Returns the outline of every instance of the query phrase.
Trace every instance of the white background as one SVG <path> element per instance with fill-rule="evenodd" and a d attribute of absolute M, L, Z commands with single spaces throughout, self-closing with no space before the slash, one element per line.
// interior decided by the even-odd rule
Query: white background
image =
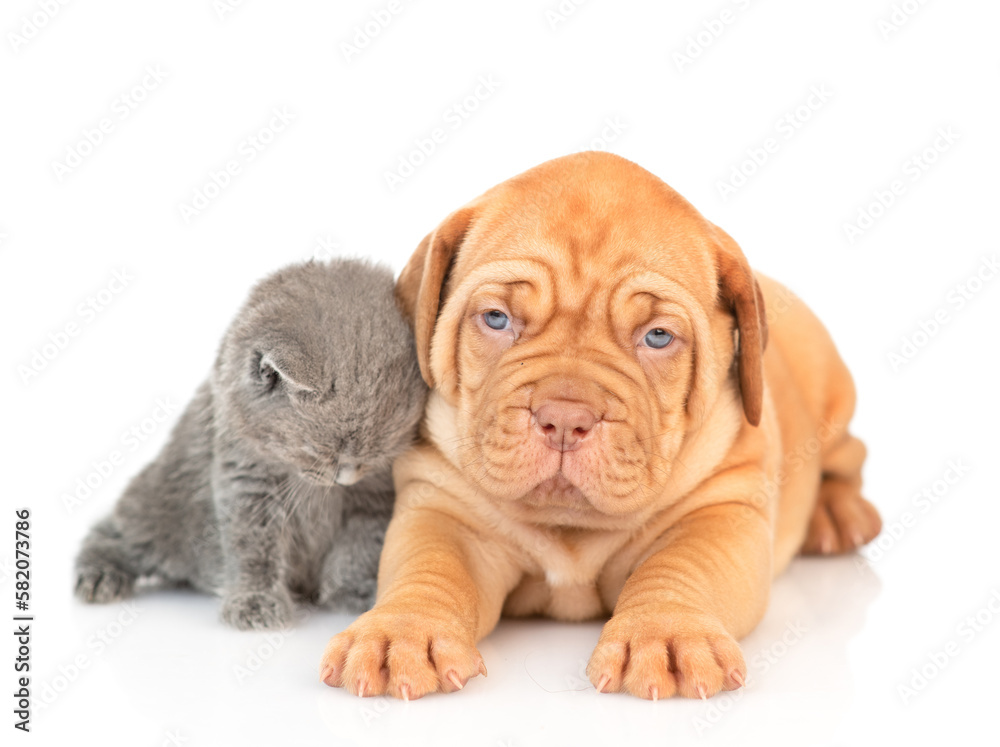
<path fill-rule="evenodd" d="M 890 1 L 665 3 L 402 0 L 388 25 L 347 61 L 343 48 L 386 2 L 245 2 L 222 16 L 212 0 L 52 2 L 9 1 L 0 12 L 0 282 L 3 490 L 0 609 L 13 616 L 13 510 L 32 508 L 32 686 L 37 704 L 26 741 L 38 744 L 377 744 L 545 745 L 730 743 L 816 745 L 993 741 L 1000 646 L 997 561 L 998 278 L 966 285 L 996 251 L 999 5 L 985 0 L 906 2 L 901 25 L 879 28 L 895 12 Z M 754 266 L 790 285 L 825 320 L 858 382 L 859 407 L 854 430 L 870 446 L 865 488 L 887 523 L 882 549 L 840 559 L 799 561 L 775 584 L 769 615 L 744 644 L 753 682 L 743 693 L 700 702 L 642 700 L 595 693 L 580 673 L 600 632 L 598 623 L 506 622 L 480 646 L 490 671 L 458 694 L 411 702 L 361 701 L 317 682 L 318 657 L 328 637 L 350 622 L 346 616 L 316 611 L 286 636 L 238 633 L 221 625 L 217 599 L 178 591 L 141 595 L 131 607 L 85 607 L 72 599 L 72 559 L 88 526 L 109 510 L 129 478 L 157 453 L 177 413 L 155 424 L 157 397 L 182 406 L 208 371 L 220 335 L 253 281 L 287 262 L 326 252 L 378 257 L 397 269 L 439 219 L 495 183 L 542 161 L 593 145 L 621 153 L 661 176 L 740 242 Z M 198 216 L 186 222 L 180 211 L 232 159 L 241 170 Z M 385 179 L 437 127 L 442 141 L 394 190 Z M 67 497 L 116 448 L 124 458 L 78 506 Z M 261 150 L 246 145 L 282 106 L 295 118 Z M 124 270 L 130 281 L 91 317 L 77 311 Z M 4 732 L 13 728 L 11 635 L 3 659 Z M 931 504 L 916 498 L 944 477 L 952 460 L 966 471 Z M 852 244 L 845 228 L 862 210 L 880 215 Z M 754 172 L 726 199 L 718 186 L 740 169 Z M 770 138 L 777 148 L 760 167 L 745 164 Z M 868 208 L 897 179 L 898 193 L 887 209 Z M 85 137 L 107 117 L 111 130 L 90 150 Z M 134 426 L 150 431 L 133 451 L 122 438 Z M 75 169 L 57 176 L 72 149 L 87 152 Z M 942 310 L 948 320 L 923 337 L 920 325 Z M 925 685 L 912 681 L 915 666 L 934 675 Z M 958 286 L 978 289 L 959 309 Z M 962 622 L 983 609 L 978 633 Z"/>

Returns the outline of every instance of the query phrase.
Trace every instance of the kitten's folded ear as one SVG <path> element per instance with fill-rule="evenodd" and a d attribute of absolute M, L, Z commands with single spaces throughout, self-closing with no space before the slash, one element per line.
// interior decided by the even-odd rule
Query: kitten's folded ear
<path fill-rule="evenodd" d="M 275 388 L 281 376 L 280 372 L 269 356 L 265 356 L 261 351 L 255 351 L 255 353 L 251 356 L 248 373 L 251 380 L 260 384 L 265 390 L 270 391 Z"/>
<path fill-rule="evenodd" d="M 296 362 L 292 356 L 256 351 L 251 358 L 251 377 L 258 382 L 268 391 L 274 390 L 280 382 L 291 394 L 302 397 L 309 397 L 317 394 L 316 388 L 301 381 L 295 374 Z"/>
<path fill-rule="evenodd" d="M 445 287 L 450 269 L 468 232 L 477 211 L 474 206 L 466 206 L 451 214 L 431 233 L 420 243 L 400 275 L 396 287 L 396 295 L 404 315 L 413 328 L 420 371 L 428 386 L 433 387 L 434 382 L 430 367 L 430 347 L 439 311 L 444 301 Z"/>

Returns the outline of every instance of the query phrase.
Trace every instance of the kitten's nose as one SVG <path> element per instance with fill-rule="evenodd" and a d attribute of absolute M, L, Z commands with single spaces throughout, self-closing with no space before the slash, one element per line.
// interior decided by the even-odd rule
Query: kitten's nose
<path fill-rule="evenodd" d="M 358 482 L 362 476 L 361 470 L 354 463 L 348 462 L 343 462 L 339 464 L 335 477 L 335 483 L 342 486 L 350 486 Z"/>

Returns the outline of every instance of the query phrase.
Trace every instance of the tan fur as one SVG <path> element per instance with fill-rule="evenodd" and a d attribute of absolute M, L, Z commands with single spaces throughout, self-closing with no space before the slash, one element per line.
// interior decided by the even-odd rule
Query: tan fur
<path fill-rule="evenodd" d="M 751 631 L 765 611 L 771 580 L 799 550 L 830 553 L 851 549 L 877 535 L 879 516 L 859 494 L 864 447 L 846 431 L 854 406 L 854 386 L 825 329 L 803 304 L 775 281 L 752 273 L 738 245 L 659 179 L 623 158 L 588 152 L 551 161 L 497 186 L 449 217 L 419 245 L 396 286 L 401 306 L 414 324 L 421 369 L 432 391 L 420 443 L 394 465 L 398 500 L 381 559 L 378 604 L 328 644 L 321 667 L 322 680 L 360 694 L 409 698 L 461 688 L 470 677 L 486 671 L 475 643 L 492 630 L 502 613 L 579 620 L 611 615 L 587 669 L 596 688 L 656 699 L 677 694 L 698 698 L 742 685 L 747 671 L 736 639 Z M 552 429 L 544 408 L 592 415 L 585 427 Z M 661 351 L 643 343 L 651 328 L 668 329 L 675 339 Z M 482 320 L 489 309 L 508 314 L 512 328 L 498 332 Z"/>

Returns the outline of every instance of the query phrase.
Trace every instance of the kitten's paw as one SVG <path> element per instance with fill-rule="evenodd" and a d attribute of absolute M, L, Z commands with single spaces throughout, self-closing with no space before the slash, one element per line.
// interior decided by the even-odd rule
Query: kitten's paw
<path fill-rule="evenodd" d="M 420 613 L 398 613 L 377 608 L 363 615 L 344 631 L 331 639 L 324 652 L 320 667 L 321 680 L 329 686 L 342 687 L 359 696 L 389 695 L 406 700 L 415 699 L 436 691 L 451 692 L 462 689 L 468 680 L 478 674 L 486 674 L 485 666 L 471 636 L 456 626 L 450 626 L 442 620 L 423 617 Z"/>
<path fill-rule="evenodd" d="M 84 565 L 77 568 L 75 595 L 81 600 L 87 603 L 108 603 L 125 599 L 132 596 L 136 579 L 134 575 L 110 566 Z"/>
<path fill-rule="evenodd" d="M 647 699 L 657 700 L 678 694 L 690 698 L 707 698 L 723 689 L 730 690 L 743 686 L 746 679 L 746 666 L 739 644 L 718 623 L 708 617 L 667 612 L 661 615 L 641 616 L 624 614 L 614 617 L 606 624 L 586 671 L 599 692 L 626 692 Z"/>
<path fill-rule="evenodd" d="M 293 604 L 290 596 L 287 592 L 281 593 L 262 591 L 230 593 L 223 598 L 222 617 L 225 622 L 240 630 L 272 630 L 288 627 L 293 617 Z"/>

